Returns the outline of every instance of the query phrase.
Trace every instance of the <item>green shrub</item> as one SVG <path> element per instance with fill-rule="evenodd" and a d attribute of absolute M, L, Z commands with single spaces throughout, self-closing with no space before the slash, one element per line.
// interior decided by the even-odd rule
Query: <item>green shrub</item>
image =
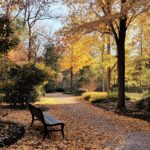
<path fill-rule="evenodd" d="M 82 94 L 82 98 L 86 100 L 89 100 L 92 92 L 86 92 Z"/>
<path fill-rule="evenodd" d="M 118 99 L 118 92 L 116 91 L 112 91 L 114 92 L 109 92 L 109 93 L 108 97 L 109 101 L 117 101 Z M 129 97 L 125 95 L 125 100 L 130 100 L 130 98 Z"/>
<path fill-rule="evenodd" d="M 10 105 L 14 105 L 19 104 L 24 105 L 24 103 L 29 102 L 33 102 L 37 100 L 38 95 L 37 90 L 36 88 L 45 81 L 46 77 L 47 76 L 45 72 L 37 68 L 32 64 L 25 64 L 27 65 L 20 66 L 16 65 L 10 68 L 8 73 L 9 77 L 8 82 L 3 85 L 2 89 L 1 89 L 4 95 L 3 100 L 5 102 L 9 103 Z"/>
<path fill-rule="evenodd" d="M 65 92 L 65 89 L 61 87 L 57 87 L 59 88 L 56 88 L 56 92 Z"/>
<path fill-rule="evenodd" d="M 77 89 L 74 93 L 74 94 L 79 96 L 88 91 L 89 90 L 82 88 Z"/>
<path fill-rule="evenodd" d="M 36 86 L 36 91 L 39 96 L 44 96 L 45 94 L 45 83 L 42 84 L 38 86 Z"/>
<path fill-rule="evenodd" d="M 83 93 L 82 96 L 85 100 L 89 100 L 91 103 L 95 103 L 100 102 L 107 100 L 107 93 L 105 92 L 85 92 L 87 93 Z"/>
<path fill-rule="evenodd" d="M 109 95 L 105 92 L 86 92 L 82 94 L 82 98 L 91 102 L 92 103 L 108 102 L 113 102 L 118 100 L 118 94 L 115 90 L 114 92 L 110 92 Z M 127 100 L 127 97 L 126 98 Z"/>
<path fill-rule="evenodd" d="M 107 93 L 105 92 L 93 92 L 91 96 L 90 97 L 89 101 L 92 103 L 98 103 L 103 102 L 107 100 Z"/>
<path fill-rule="evenodd" d="M 150 90 L 149 89 L 145 91 L 145 93 L 144 91 L 142 95 L 142 99 L 137 102 L 136 107 L 140 109 L 143 109 L 150 112 Z"/>
<path fill-rule="evenodd" d="M 144 98 L 148 96 L 150 96 L 150 89 L 145 91 L 144 91 L 142 95 L 143 95 L 143 99 Z"/>
<path fill-rule="evenodd" d="M 110 92 L 108 96 L 108 99 L 111 101 L 116 101 L 118 98 L 118 92 Z"/>
<path fill-rule="evenodd" d="M 150 112 L 150 95 L 146 96 L 142 99 L 137 102 L 136 107 L 140 109 L 143 109 L 149 112 Z"/>
<path fill-rule="evenodd" d="M 45 91 L 46 93 L 50 93 L 55 92 L 55 88 L 49 84 L 46 84 L 45 87 Z"/>
<path fill-rule="evenodd" d="M 140 100 L 136 103 L 136 107 L 139 109 L 144 109 L 145 105 L 144 107 L 144 102 L 141 100 Z"/>

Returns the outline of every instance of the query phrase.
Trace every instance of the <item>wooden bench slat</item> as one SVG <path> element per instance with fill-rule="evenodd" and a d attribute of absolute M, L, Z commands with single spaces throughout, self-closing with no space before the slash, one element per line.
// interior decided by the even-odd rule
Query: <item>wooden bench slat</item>
<path fill-rule="evenodd" d="M 55 117 L 48 115 L 50 114 L 44 113 L 43 113 L 41 109 L 34 106 L 28 103 L 29 109 L 31 113 L 32 117 L 32 120 L 31 127 L 32 125 L 34 121 L 34 120 L 38 120 L 41 121 L 44 127 L 45 131 L 44 138 L 45 138 L 48 131 L 48 126 L 55 126 L 59 125 L 61 128 L 62 129 L 52 130 L 55 131 L 61 131 L 62 133 L 63 138 L 64 136 L 64 123 L 59 120 L 54 118 Z"/>
<path fill-rule="evenodd" d="M 62 123 L 62 122 L 49 115 L 45 113 L 44 114 L 44 120 L 49 123 L 52 124 L 57 124 Z"/>

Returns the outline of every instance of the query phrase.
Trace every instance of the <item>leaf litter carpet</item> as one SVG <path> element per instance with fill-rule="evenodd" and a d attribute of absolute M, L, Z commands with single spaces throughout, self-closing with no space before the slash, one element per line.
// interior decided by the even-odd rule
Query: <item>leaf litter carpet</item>
<path fill-rule="evenodd" d="M 88 103 L 73 96 L 63 94 L 59 93 L 54 93 L 46 95 L 55 99 L 56 103 L 49 105 L 48 104 L 44 105 L 36 105 L 43 109 L 47 113 L 52 115 L 65 123 L 65 137 L 63 140 L 59 132 L 50 133 L 43 142 L 43 128 L 40 122 L 35 121 L 33 127 L 30 126 L 31 120 L 31 116 L 29 110 L 20 110 L 8 109 L 8 115 L 3 120 L 18 122 L 22 124 L 25 129 L 25 133 L 24 137 L 14 144 L 10 146 L 2 149 L 14 150 L 12 149 L 23 150 L 38 150 L 36 149 L 43 150 L 99 150 L 103 149 L 108 150 L 127 150 L 139 148 L 139 150 L 144 146 L 144 150 L 149 150 L 150 148 L 149 142 L 150 138 L 150 123 L 148 122 L 123 116 L 121 116 L 94 106 Z M 145 139 L 142 141 L 142 137 L 145 137 Z M 136 140 L 134 143 L 134 138 Z"/>

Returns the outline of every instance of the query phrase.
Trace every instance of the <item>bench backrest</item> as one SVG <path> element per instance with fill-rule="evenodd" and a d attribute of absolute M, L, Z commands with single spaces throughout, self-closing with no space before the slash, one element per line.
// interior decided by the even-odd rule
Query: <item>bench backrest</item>
<path fill-rule="evenodd" d="M 45 123 L 42 111 L 41 109 L 34 106 L 28 103 L 29 108 L 32 115 L 33 116 L 34 116 L 38 119 L 43 123 Z"/>

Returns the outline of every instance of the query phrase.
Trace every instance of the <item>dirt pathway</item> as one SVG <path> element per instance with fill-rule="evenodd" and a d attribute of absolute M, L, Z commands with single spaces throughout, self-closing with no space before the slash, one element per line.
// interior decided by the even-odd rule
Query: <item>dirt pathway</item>
<path fill-rule="evenodd" d="M 116 115 L 109 112 L 104 111 L 104 110 L 91 105 L 83 101 L 75 100 L 76 98 L 72 96 L 61 94 L 56 93 L 47 95 L 56 99 L 56 101 L 61 101 L 62 103 L 67 101 L 69 105 L 63 105 L 61 108 L 63 109 L 63 113 L 67 115 L 70 118 L 74 117 L 73 118 L 77 121 L 89 127 L 91 129 L 88 131 L 86 132 L 91 132 L 99 137 L 101 134 L 106 135 L 107 139 L 107 142 L 102 146 L 109 148 L 114 149 L 118 147 L 118 149 L 134 150 L 138 148 L 139 149 L 149 150 L 150 148 L 150 141 L 149 143 L 150 138 L 150 134 L 145 134 L 147 133 L 146 131 L 150 129 L 150 123 L 149 125 L 145 122 L 141 120 L 138 120 L 121 116 Z M 147 128 L 147 129 L 143 126 L 145 124 Z"/>
<path fill-rule="evenodd" d="M 93 106 L 87 102 L 79 99 L 73 96 L 63 94 L 59 93 L 52 93 L 45 96 L 52 97 L 56 101 L 54 105 L 47 105 L 41 106 L 47 108 L 46 111 L 50 114 L 61 120 L 65 123 L 65 138 L 61 139 L 60 133 L 55 133 L 51 135 L 43 142 L 41 139 L 42 138 L 41 127 L 39 130 L 40 123 L 36 122 L 32 128 L 29 126 L 31 119 L 30 113 L 25 110 L 18 110 L 18 112 L 15 110 L 7 110 L 11 113 L 5 118 L 8 120 L 14 120 L 23 124 L 26 129 L 26 133 L 23 139 L 16 144 L 9 147 L 9 149 L 16 149 L 16 147 L 19 149 L 25 148 L 28 149 L 59 150 L 99 150 L 103 149 L 122 150 L 144 150 L 149 150 L 150 148 L 149 139 L 150 141 L 150 123 L 140 120 L 118 115 L 111 112 L 106 111 L 100 108 Z"/>

